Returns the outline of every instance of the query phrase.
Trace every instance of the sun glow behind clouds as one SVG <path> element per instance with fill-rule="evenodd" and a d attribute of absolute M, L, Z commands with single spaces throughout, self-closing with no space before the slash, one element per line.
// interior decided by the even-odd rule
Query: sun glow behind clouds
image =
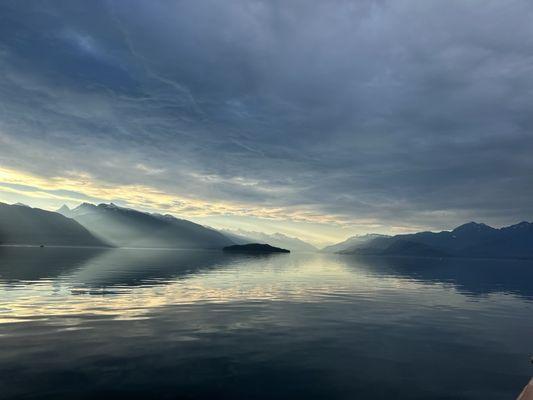
<path fill-rule="evenodd" d="M 124 185 L 111 184 L 94 178 L 90 174 L 80 171 L 68 171 L 62 176 L 47 178 L 11 168 L 0 167 L 0 186 L 1 200 L 9 202 L 26 202 L 33 206 L 54 210 L 64 204 L 75 206 L 82 202 L 114 202 L 124 206 L 152 212 L 167 213 L 216 227 L 235 229 L 239 228 L 261 230 L 267 233 L 279 232 L 298 237 L 318 245 L 345 238 L 351 225 L 335 216 L 322 215 L 312 210 L 302 207 L 293 209 L 276 207 L 259 207 L 241 203 L 219 202 L 215 203 L 182 195 L 178 193 L 168 193 L 149 186 L 136 184 Z M 359 221 L 360 226 L 365 226 L 367 230 L 371 228 L 371 221 Z"/>

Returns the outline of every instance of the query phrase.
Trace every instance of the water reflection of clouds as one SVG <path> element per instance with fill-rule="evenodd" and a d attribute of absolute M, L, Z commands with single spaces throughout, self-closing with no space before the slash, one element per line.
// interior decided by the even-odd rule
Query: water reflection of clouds
<path fill-rule="evenodd" d="M 175 393 L 202 393 L 206 385 L 227 391 L 232 382 L 239 391 L 249 384 L 249 390 L 239 398 L 253 398 L 258 388 L 270 398 L 278 398 L 280 392 L 267 392 L 272 385 L 285 391 L 301 375 L 302 386 L 309 389 L 305 394 L 297 390 L 287 398 L 340 398 L 332 390 L 350 387 L 351 393 L 359 394 L 363 383 L 371 389 L 362 398 L 378 398 L 385 385 L 387 393 L 400 393 L 399 397 L 410 397 L 415 389 L 417 398 L 463 397 L 474 386 L 485 391 L 479 399 L 514 391 L 529 372 L 522 364 L 531 342 L 533 302 L 497 291 L 481 296 L 457 289 L 461 278 L 454 281 L 433 262 L 354 259 L 350 257 L 318 254 L 295 254 L 279 257 L 228 257 L 216 252 L 164 252 L 113 250 L 82 260 L 72 257 L 73 265 L 50 257 L 25 267 L 25 272 L 0 281 L 0 337 L 3 349 L 0 359 L 1 376 L 19 376 L 7 381 L 18 399 L 29 392 L 68 394 L 54 398 L 71 398 L 82 392 L 97 398 L 100 388 L 138 394 L 142 398 L 154 396 L 148 389 L 164 387 Z M 50 272 L 28 273 L 34 268 L 46 268 L 48 262 Z M 190 377 L 196 378 L 198 386 L 190 387 Z M 407 383 L 410 393 L 401 394 Z M 203 398 L 217 398 L 211 392 Z M 381 385 L 376 394 L 376 381 Z"/>
<path fill-rule="evenodd" d="M 8 322 L 59 317 L 63 318 L 90 315 L 120 319 L 141 318 L 158 308 L 174 305 L 184 306 L 207 303 L 288 302 L 306 302 L 371 303 L 395 301 L 404 304 L 421 304 L 428 308 L 440 306 L 475 308 L 475 304 L 463 296 L 450 296 L 451 283 L 442 283 L 435 279 L 425 279 L 418 273 L 410 275 L 404 261 L 399 264 L 385 260 L 354 260 L 350 258 L 311 254 L 265 257 L 245 257 L 225 256 L 219 252 L 172 252 L 125 250 L 114 250 L 98 254 L 55 278 L 29 282 L 8 283 L 9 290 L 3 290 L 0 308 L 0 321 Z"/>

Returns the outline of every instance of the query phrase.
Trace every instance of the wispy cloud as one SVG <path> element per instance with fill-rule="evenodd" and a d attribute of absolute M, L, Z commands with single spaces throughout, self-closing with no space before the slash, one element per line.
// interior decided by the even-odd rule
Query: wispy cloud
<path fill-rule="evenodd" d="M 0 191 L 22 194 L 26 196 L 53 200 L 56 205 L 60 202 L 83 202 L 89 199 L 93 201 L 112 201 L 131 207 L 155 211 L 164 211 L 178 215 L 186 215 L 192 217 L 203 217 L 216 215 L 237 216 L 248 216 L 267 219 L 319 223 L 330 223 L 343 224 L 343 220 L 336 220 L 334 216 L 329 216 L 303 209 L 293 210 L 281 207 L 258 207 L 253 204 L 214 202 L 186 197 L 180 194 L 169 191 L 161 191 L 153 187 L 138 185 L 121 185 L 111 184 L 98 180 L 86 173 L 71 171 L 62 176 L 43 177 L 11 169 L 0 167 Z"/>
<path fill-rule="evenodd" d="M 526 0 L 424 1 L 338 0 L 326 3 L 319 1 L 135 1 L 126 3 L 112 0 L 83 3 L 77 1 L 28 4 L 5 2 L 0 5 L 0 164 L 4 173 L 3 197 L 31 196 L 51 208 L 59 201 L 121 201 L 132 206 L 181 214 L 225 226 L 248 223 L 245 216 L 276 222 L 276 229 L 298 230 L 320 238 L 364 231 L 395 231 L 450 228 L 466 219 L 478 219 L 496 225 L 533 218 L 533 157 L 532 117 L 533 93 L 532 3 Z M 265 229 L 274 229 L 273 223 L 264 222 Z M 309 226 L 291 226 L 296 220 Z"/>

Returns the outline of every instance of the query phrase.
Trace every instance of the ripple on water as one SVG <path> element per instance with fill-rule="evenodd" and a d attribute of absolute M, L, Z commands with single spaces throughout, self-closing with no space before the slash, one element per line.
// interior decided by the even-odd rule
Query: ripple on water
<path fill-rule="evenodd" d="M 191 252 L 116 250 L 81 255 L 45 249 L 42 257 L 16 256 L 16 249 L 0 262 L 0 374 L 10 377 L 3 392 L 22 397 L 36 390 L 58 398 L 72 398 L 81 393 L 95 396 L 112 389 L 117 393 L 136 393 L 150 398 L 150 387 L 197 398 L 214 398 L 205 385 L 233 394 L 235 398 L 384 398 L 385 393 L 394 393 L 396 398 L 513 398 L 530 373 L 525 357 L 531 350 L 533 331 L 533 270 L 518 263 L 491 264 L 466 261 L 440 262 L 408 260 L 361 259 L 317 254 L 241 258 L 214 252 Z"/>

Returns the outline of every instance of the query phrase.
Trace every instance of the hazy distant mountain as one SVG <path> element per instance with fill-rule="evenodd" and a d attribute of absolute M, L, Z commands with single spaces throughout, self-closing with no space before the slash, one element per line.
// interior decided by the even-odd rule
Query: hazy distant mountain
<path fill-rule="evenodd" d="M 250 244 L 236 245 L 228 246 L 223 248 L 224 252 L 241 253 L 252 253 L 256 254 L 275 253 L 290 253 L 290 251 L 286 249 L 281 248 L 272 246 L 267 244 L 251 243 Z"/>
<path fill-rule="evenodd" d="M 60 209 L 56 210 L 56 212 L 61 214 L 65 216 L 70 218 L 72 215 L 72 213 L 70 209 L 67 205 L 64 204 Z"/>
<path fill-rule="evenodd" d="M 269 244 L 273 246 L 288 249 L 294 252 L 313 252 L 317 251 L 317 248 L 306 242 L 294 237 L 290 237 L 280 233 L 268 234 L 260 232 L 249 231 L 238 229 L 240 230 L 223 230 L 222 232 L 237 244 L 259 243 L 264 244 Z"/>
<path fill-rule="evenodd" d="M 390 236 L 378 234 L 366 234 L 362 235 L 353 236 L 349 238 L 342 242 L 332 245 L 324 247 L 320 252 L 332 253 L 336 253 L 350 250 L 354 250 L 364 245 L 370 241 L 379 238 L 387 238 Z"/>
<path fill-rule="evenodd" d="M 152 214 L 117 206 L 112 203 L 95 205 L 84 203 L 71 210 L 67 207 L 62 207 L 59 211 L 76 220 L 95 235 L 114 245 L 124 247 L 186 248 L 215 248 L 219 249 L 236 243 L 217 231 L 189 221 L 176 218 L 170 215 Z"/>
<path fill-rule="evenodd" d="M 395 255 L 426 256 L 480 257 L 497 258 L 533 258 L 533 224 L 526 222 L 498 229 L 479 223 L 471 222 L 460 226 L 451 231 L 433 232 L 423 232 L 412 234 L 398 235 L 386 238 L 378 238 L 368 241 L 365 245 L 340 251 L 341 253 L 354 254 Z"/>
<path fill-rule="evenodd" d="M 85 228 L 75 221 L 60 214 L 39 209 L 20 204 L 12 205 L 0 203 L 0 244 L 39 245 L 98 246 L 109 246 L 93 235 Z"/>

